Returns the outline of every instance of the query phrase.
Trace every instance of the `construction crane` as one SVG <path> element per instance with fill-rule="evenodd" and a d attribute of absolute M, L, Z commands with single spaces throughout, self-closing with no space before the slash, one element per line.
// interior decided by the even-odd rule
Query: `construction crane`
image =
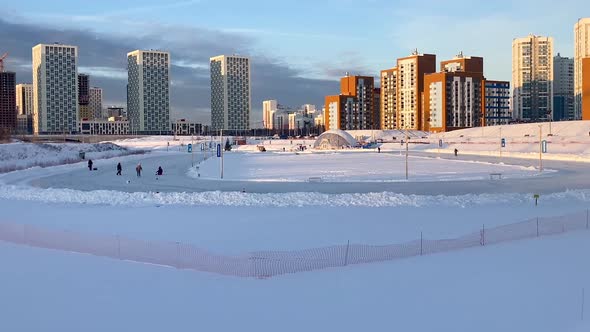
<path fill-rule="evenodd" d="M 8 55 L 8 53 L 4 53 L 1 57 L 0 55 L 0 72 L 3 72 L 4 70 L 4 59 L 6 59 Z"/>

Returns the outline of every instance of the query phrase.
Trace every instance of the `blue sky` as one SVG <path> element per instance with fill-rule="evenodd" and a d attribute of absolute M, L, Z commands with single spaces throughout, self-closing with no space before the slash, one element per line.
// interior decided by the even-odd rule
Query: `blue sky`
<path fill-rule="evenodd" d="M 223 51 L 250 55 L 258 61 L 259 75 L 253 71 L 254 79 L 261 80 L 254 83 L 254 110 L 261 110 L 261 99 L 275 98 L 292 106 L 308 103 L 321 104 L 321 95 L 337 93 L 337 79 L 346 72 L 377 76 L 379 71 L 393 66 L 396 58 L 406 56 L 416 47 L 420 52 L 437 54 L 437 61 L 450 58 L 459 52 L 484 57 L 486 78 L 509 80 L 511 71 L 511 40 L 530 33 L 555 37 L 555 50 L 566 56 L 573 55 L 573 25 L 579 17 L 590 16 L 590 1 L 560 1 L 558 6 L 548 0 L 453 2 L 433 1 L 330 0 L 268 1 L 153 0 L 97 1 L 2 1 L 2 10 L 8 13 L 6 21 L 12 24 L 27 25 L 34 40 L 34 29 L 53 31 L 39 36 L 77 41 L 85 35 L 99 43 L 116 46 L 169 49 L 176 66 L 176 87 L 187 87 L 178 94 L 177 113 L 206 122 L 208 115 L 207 85 L 208 57 Z M 119 82 L 125 78 L 124 54 L 106 54 L 104 63 L 99 62 L 101 57 L 89 52 L 85 55 L 96 59 L 86 62 L 81 58 L 81 66 L 105 86 L 106 103 L 124 103 Z M 26 51 L 20 60 L 18 51 L 8 50 L 16 55 L 13 59 L 15 65 L 28 66 L 26 56 L 32 45 L 24 44 Z M 190 87 L 194 87 L 198 100 L 191 106 Z M 276 75 L 282 75 L 290 78 L 273 82 Z M 109 51 L 104 46 L 93 52 Z M 10 47 L 19 48 L 15 41 Z"/>

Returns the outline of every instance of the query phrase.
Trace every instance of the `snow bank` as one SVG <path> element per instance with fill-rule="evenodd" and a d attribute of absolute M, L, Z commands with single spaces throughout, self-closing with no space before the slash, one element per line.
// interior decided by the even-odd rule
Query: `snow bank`
<path fill-rule="evenodd" d="M 79 143 L 11 143 L 9 144 L 0 144 L 0 173 L 24 169 L 37 166 L 44 167 L 74 163 L 83 161 L 79 156 L 79 152 L 85 152 L 85 159 L 100 159 L 142 153 L 142 151 L 134 150 L 130 150 L 112 143 L 101 143 L 97 144 Z"/>
<path fill-rule="evenodd" d="M 532 194 L 490 194 L 447 196 L 405 195 L 391 192 L 352 194 L 292 193 L 270 193 L 266 194 L 234 192 L 202 192 L 198 193 L 172 192 L 168 193 L 138 192 L 129 193 L 125 192 L 104 190 L 90 191 L 83 191 L 68 189 L 41 189 L 23 186 L 4 185 L 0 187 L 0 198 L 57 203 L 96 204 L 118 206 L 188 205 L 193 206 L 252 206 L 256 207 L 323 206 L 337 207 L 350 206 L 366 207 L 425 206 L 446 206 L 465 207 L 495 203 L 530 203 L 532 199 Z M 576 200 L 584 202 L 590 201 L 590 190 L 574 190 L 542 196 L 542 200 Z"/>

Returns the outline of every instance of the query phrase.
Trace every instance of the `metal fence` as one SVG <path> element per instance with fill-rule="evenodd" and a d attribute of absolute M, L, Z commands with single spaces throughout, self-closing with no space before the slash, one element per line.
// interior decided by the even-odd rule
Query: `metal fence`
<path fill-rule="evenodd" d="M 170 242 L 138 240 L 123 237 L 86 234 L 69 231 L 53 230 L 31 225 L 8 223 L 0 223 L 0 241 L 34 247 L 88 254 L 122 260 L 166 266 L 240 277 L 267 278 L 280 275 L 358 264 L 380 262 L 501 243 L 588 229 L 589 225 L 589 214 L 587 210 L 582 212 L 563 216 L 533 219 L 518 223 L 488 228 L 484 226 L 478 231 L 454 238 L 433 240 L 421 237 L 405 243 L 385 245 L 347 244 L 293 251 L 260 251 L 238 256 L 219 255 L 189 244 Z"/>

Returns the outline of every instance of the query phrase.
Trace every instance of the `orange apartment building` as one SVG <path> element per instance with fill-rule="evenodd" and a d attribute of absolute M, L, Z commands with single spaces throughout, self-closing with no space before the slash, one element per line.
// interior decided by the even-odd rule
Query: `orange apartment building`
<path fill-rule="evenodd" d="M 582 91 L 581 102 L 582 100 L 581 106 L 582 120 L 590 120 L 590 57 L 582 58 Z"/>
<path fill-rule="evenodd" d="M 419 54 L 416 50 L 411 56 L 403 58 L 397 60 L 396 86 L 397 92 L 396 96 L 397 100 L 396 113 L 396 125 L 398 129 L 423 130 L 426 128 L 425 121 L 423 100 L 424 82 L 425 75 L 436 72 L 436 55 L 432 54 Z"/>
<path fill-rule="evenodd" d="M 460 53 L 455 59 L 440 62 L 441 72 L 425 75 L 424 82 L 425 123 L 424 130 L 435 132 L 442 132 L 465 128 L 476 127 L 484 125 L 485 89 L 485 79 L 483 75 L 483 57 L 465 57 Z"/>
<path fill-rule="evenodd" d="M 379 117 L 378 112 L 379 108 L 375 104 L 378 99 L 379 92 L 374 87 L 374 78 L 366 76 L 346 76 L 341 79 L 341 90 L 339 95 L 327 96 L 325 99 L 325 107 L 324 118 L 326 130 L 338 129 L 349 130 L 379 129 Z"/>

